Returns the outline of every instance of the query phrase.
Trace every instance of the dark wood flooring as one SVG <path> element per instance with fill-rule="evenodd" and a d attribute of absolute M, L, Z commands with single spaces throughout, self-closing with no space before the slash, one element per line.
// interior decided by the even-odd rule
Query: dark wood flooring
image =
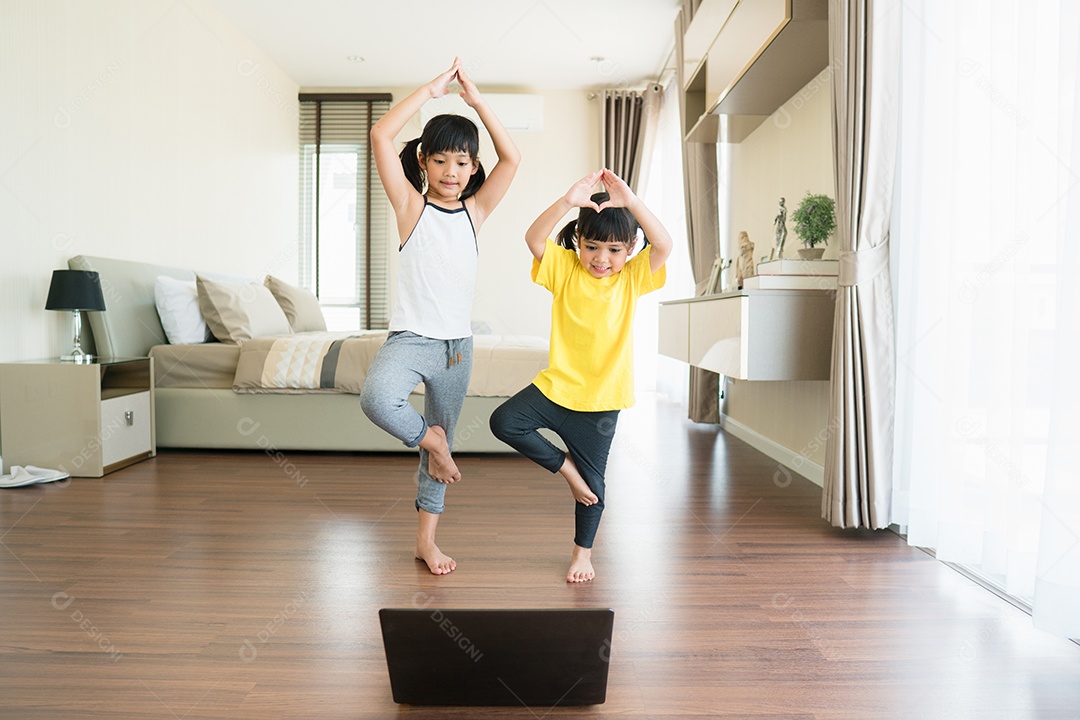
<path fill-rule="evenodd" d="M 819 488 L 714 427 L 689 424 L 680 408 L 647 397 L 621 417 L 608 476 L 608 506 L 593 555 L 598 579 L 580 587 L 564 583 L 572 536 L 572 500 L 564 482 L 516 456 L 461 456 L 464 481 L 450 489 L 439 544 L 459 561 L 456 573 L 434 578 L 412 557 L 415 522 L 411 455 L 162 451 L 158 457 L 104 477 L 0 492 L 0 718 L 522 718 L 579 717 L 828 720 L 981 718 L 1006 720 L 1080 717 L 1080 646 L 1032 629 L 1029 616 L 888 532 L 839 531 L 820 520 Z M 607 703 L 585 708 L 431 708 L 397 705 L 392 701 L 376 611 L 386 607 L 613 607 L 616 614 Z"/>

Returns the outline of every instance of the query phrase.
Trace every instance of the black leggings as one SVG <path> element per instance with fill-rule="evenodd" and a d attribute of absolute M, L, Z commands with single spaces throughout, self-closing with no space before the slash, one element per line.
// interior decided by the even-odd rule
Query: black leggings
<path fill-rule="evenodd" d="M 495 410 L 490 419 L 490 428 L 496 437 L 552 473 L 557 473 L 565 461 L 565 453 L 539 433 L 538 429 L 545 428 L 555 432 L 564 442 L 576 467 L 598 500 L 596 504 L 587 506 L 575 501 L 576 530 L 575 545 L 591 549 L 604 507 L 605 475 L 607 461 L 617 422 L 619 411 L 584 412 L 571 410 L 552 402 L 534 385 L 530 384 Z"/>

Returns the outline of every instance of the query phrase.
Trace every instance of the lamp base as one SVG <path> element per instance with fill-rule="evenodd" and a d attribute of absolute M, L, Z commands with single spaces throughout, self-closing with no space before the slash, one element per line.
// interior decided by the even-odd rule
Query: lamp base
<path fill-rule="evenodd" d="M 68 354 L 60 356 L 60 360 L 63 362 L 69 362 L 81 364 L 90 364 L 93 362 L 94 356 L 79 350 L 74 350 Z"/>

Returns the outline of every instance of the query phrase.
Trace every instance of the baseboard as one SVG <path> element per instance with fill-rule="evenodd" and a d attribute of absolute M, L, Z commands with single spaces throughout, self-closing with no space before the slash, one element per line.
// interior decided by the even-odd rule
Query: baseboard
<path fill-rule="evenodd" d="M 809 460 L 804 456 L 781 445 L 726 415 L 721 414 L 720 425 L 727 432 L 758 450 L 787 468 L 821 487 L 824 483 L 824 467 Z"/>

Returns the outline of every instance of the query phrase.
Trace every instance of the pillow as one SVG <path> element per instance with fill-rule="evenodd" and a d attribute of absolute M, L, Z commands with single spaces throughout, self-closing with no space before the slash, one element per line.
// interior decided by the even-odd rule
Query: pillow
<path fill-rule="evenodd" d="M 198 274 L 196 281 L 199 305 L 210 331 L 220 342 L 238 344 L 254 337 L 269 335 L 291 334 L 289 323 L 274 297 L 268 289 L 256 282 L 246 283 L 216 282 Z"/>
<path fill-rule="evenodd" d="M 204 343 L 212 337 L 199 307 L 196 282 L 181 280 L 162 274 L 155 279 L 155 302 L 161 323 L 170 344 L 191 344 Z"/>
<path fill-rule="evenodd" d="M 305 288 L 292 285 L 272 276 L 268 275 L 265 279 L 265 284 L 276 299 L 286 317 L 293 332 L 320 331 L 327 331 L 327 325 L 317 298 L 313 293 Z"/>

